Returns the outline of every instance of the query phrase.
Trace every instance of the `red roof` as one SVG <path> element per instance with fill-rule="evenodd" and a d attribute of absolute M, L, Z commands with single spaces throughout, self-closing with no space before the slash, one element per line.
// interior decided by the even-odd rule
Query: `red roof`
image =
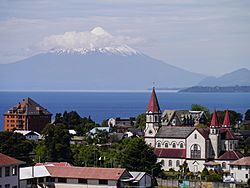
<path fill-rule="evenodd" d="M 235 140 L 236 138 L 234 134 L 230 129 L 226 128 L 220 128 L 221 138 L 224 140 Z"/>
<path fill-rule="evenodd" d="M 47 162 L 43 163 L 36 163 L 35 166 L 73 166 L 69 163 L 65 162 Z"/>
<path fill-rule="evenodd" d="M 210 127 L 218 127 L 219 125 L 216 111 L 214 111 L 211 122 Z"/>
<path fill-rule="evenodd" d="M 250 157 L 244 157 L 231 163 L 229 164 L 232 165 L 237 165 L 250 166 Z"/>
<path fill-rule="evenodd" d="M 242 153 L 238 151 L 227 151 L 221 155 L 218 159 L 221 160 L 237 160 L 243 157 L 244 157 Z"/>
<path fill-rule="evenodd" d="M 69 166 L 65 167 L 53 166 L 46 166 L 47 169 L 52 177 L 56 177 L 71 178 L 75 179 L 79 178 L 86 179 L 94 179 L 113 180 L 119 180 L 120 178 L 126 170 L 121 168 L 105 168 L 85 167 L 77 167 Z"/>
<path fill-rule="evenodd" d="M 160 111 L 159 103 L 158 102 L 155 91 L 155 90 L 154 86 L 153 88 L 150 100 L 148 107 L 147 112 L 154 112 L 152 113 L 156 112 L 159 113 Z"/>
<path fill-rule="evenodd" d="M 228 110 L 226 110 L 225 117 L 224 116 L 223 126 L 225 127 L 229 127 L 230 125 L 230 121 L 229 114 Z"/>
<path fill-rule="evenodd" d="M 11 157 L 4 154 L 0 153 L 0 165 L 20 165 L 26 163 L 24 162 Z"/>
<path fill-rule="evenodd" d="M 155 155 L 160 158 L 186 158 L 186 149 L 180 149 L 164 148 L 156 148 L 154 151 Z"/>

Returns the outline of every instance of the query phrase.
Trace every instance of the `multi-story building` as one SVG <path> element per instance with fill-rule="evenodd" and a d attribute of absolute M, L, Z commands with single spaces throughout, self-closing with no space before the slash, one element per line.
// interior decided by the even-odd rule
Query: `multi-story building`
<path fill-rule="evenodd" d="M 152 93 L 146 114 L 146 127 L 144 131 L 145 142 L 155 148 L 155 153 L 158 157 L 158 161 L 161 162 L 164 170 L 174 169 L 179 171 L 179 166 L 185 162 L 188 164 L 190 171 L 197 172 L 202 171 L 205 165 L 209 165 L 213 168 L 217 168 L 218 163 L 223 169 L 229 170 L 229 163 L 244 156 L 237 150 L 238 145 L 238 141 L 231 130 L 230 125 L 230 121 L 228 111 L 226 113 L 224 121 L 222 126 L 219 125 L 216 110 L 213 114 L 212 120 L 209 128 L 198 128 L 188 125 L 175 126 L 177 125 L 167 125 L 162 122 L 162 116 L 159 104 L 156 95 L 154 87 Z"/>
<path fill-rule="evenodd" d="M 25 163 L 21 161 L 6 155 L 0 153 L 0 187 L 3 188 L 18 188 L 19 186 L 19 165 L 23 164 Z"/>
<path fill-rule="evenodd" d="M 39 132 L 49 123 L 51 123 L 51 118 L 52 114 L 46 109 L 41 106 L 30 98 L 25 98 L 20 102 L 16 105 L 8 110 L 4 115 L 4 129 L 5 131 L 22 130 L 30 130 Z"/>
<path fill-rule="evenodd" d="M 250 177 L 250 157 L 244 157 L 240 159 L 233 162 L 229 164 L 230 166 L 230 173 L 229 177 L 234 179 L 237 182 L 242 182 L 246 183 Z M 226 179 L 228 178 L 224 176 L 224 179 Z"/>

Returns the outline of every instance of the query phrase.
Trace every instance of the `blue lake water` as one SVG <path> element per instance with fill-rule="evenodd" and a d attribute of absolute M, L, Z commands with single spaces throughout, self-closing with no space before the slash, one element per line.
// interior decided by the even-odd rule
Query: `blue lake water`
<path fill-rule="evenodd" d="M 48 109 L 54 115 L 59 112 L 63 113 L 65 110 L 70 111 L 75 110 L 82 116 L 90 116 L 95 121 L 101 123 L 103 119 L 114 117 L 132 117 L 145 112 L 150 98 L 151 92 L 146 92 L 0 92 L 0 130 L 3 129 L 3 113 L 23 99 L 23 98 L 30 97 L 42 106 Z M 218 110 L 231 109 L 244 114 L 246 110 L 250 108 L 250 93 L 179 93 L 157 92 L 158 99 L 161 109 L 190 109 L 192 104 L 200 104 L 206 106 L 211 110 L 217 109 Z"/>

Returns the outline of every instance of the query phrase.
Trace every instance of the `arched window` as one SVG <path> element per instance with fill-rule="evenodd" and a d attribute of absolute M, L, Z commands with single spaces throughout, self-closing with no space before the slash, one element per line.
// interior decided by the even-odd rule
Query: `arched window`
<path fill-rule="evenodd" d="M 176 143 L 173 143 L 172 146 L 174 148 L 176 148 Z"/>
<path fill-rule="evenodd" d="M 172 160 L 169 160 L 169 167 L 172 167 Z"/>
<path fill-rule="evenodd" d="M 194 138 L 197 139 L 197 134 L 194 134 Z"/>
<path fill-rule="evenodd" d="M 180 143 L 180 148 L 183 148 L 183 143 Z"/>
<path fill-rule="evenodd" d="M 165 143 L 165 148 L 168 148 L 168 143 Z"/>
<path fill-rule="evenodd" d="M 159 148 L 161 147 L 161 143 L 159 141 L 157 144 L 158 149 Z"/>
<path fill-rule="evenodd" d="M 226 163 L 224 161 L 222 164 L 222 169 L 225 169 L 226 167 Z"/>
<path fill-rule="evenodd" d="M 176 167 L 179 167 L 180 163 L 180 161 L 178 159 L 176 162 Z"/>
<path fill-rule="evenodd" d="M 202 158 L 201 157 L 201 150 L 199 145 L 195 144 L 191 146 L 191 158 L 196 159 Z"/>

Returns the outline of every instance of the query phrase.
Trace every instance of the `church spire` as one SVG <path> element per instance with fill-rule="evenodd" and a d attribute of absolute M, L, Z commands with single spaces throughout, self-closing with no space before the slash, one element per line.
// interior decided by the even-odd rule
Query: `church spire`
<path fill-rule="evenodd" d="M 210 127 L 218 127 L 219 125 L 216 111 L 214 111 L 211 122 Z"/>
<path fill-rule="evenodd" d="M 229 128 L 227 127 L 229 127 L 231 123 L 230 122 L 229 114 L 228 110 L 226 110 L 224 119 L 223 123 L 223 127 Z"/>
<path fill-rule="evenodd" d="M 147 110 L 147 112 L 157 113 L 161 112 L 160 109 L 159 105 L 155 91 L 155 90 L 154 86 L 153 88 L 149 104 Z"/>

